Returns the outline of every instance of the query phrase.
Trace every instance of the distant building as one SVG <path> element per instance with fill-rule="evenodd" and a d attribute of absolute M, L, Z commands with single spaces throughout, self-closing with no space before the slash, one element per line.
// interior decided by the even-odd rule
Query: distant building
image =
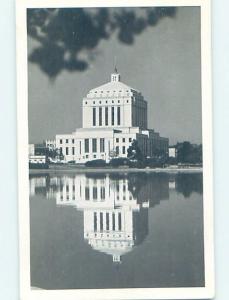
<path fill-rule="evenodd" d="M 32 164 L 45 164 L 47 159 L 46 158 L 45 150 L 44 145 L 29 144 L 29 150 L 28 148 L 29 156 L 29 163 Z M 41 150 L 42 147 L 42 152 Z"/>
<path fill-rule="evenodd" d="M 46 140 L 45 143 L 46 148 L 50 150 L 52 150 L 56 149 L 56 141 L 54 140 Z"/>
<path fill-rule="evenodd" d="M 147 116 L 147 103 L 141 93 L 125 84 L 120 81 L 120 75 L 115 71 L 111 76 L 110 82 L 89 91 L 87 95 L 83 100 L 83 109 L 82 113 L 83 119 L 83 127 L 78 129 L 70 134 L 57 134 L 53 143 L 60 150 L 64 157 L 65 161 L 69 161 L 73 160 L 79 163 L 84 163 L 90 160 L 98 159 L 102 159 L 108 162 L 113 157 L 127 157 L 127 151 L 133 140 L 137 141 L 139 147 L 144 155 L 149 157 L 153 156 L 154 151 L 168 152 L 168 139 L 162 137 L 152 129 L 148 129 Z M 49 144 L 48 140 L 45 144 Z"/>
<path fill-rule="evenodd" d="M 177 151 L 176 146 L 170 146 L 168 150 L 169 150 L 169 157 L 177 158 L 175 157 L 177 157 Z"/>

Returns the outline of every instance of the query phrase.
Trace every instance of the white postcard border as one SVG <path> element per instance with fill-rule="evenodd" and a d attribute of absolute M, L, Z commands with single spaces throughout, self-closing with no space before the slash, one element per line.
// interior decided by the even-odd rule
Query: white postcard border
<path fill-rule="evenodd" d="M 212 105 L 211 70 L 211 5 L 210 0 L 102 0 L 86 0 L 82 1 L 76 0 L 17 0 L 16 6 L 17 60 L 17 127 L 18 149 L 18 188 L 19 210 L 19 236 L 20 266 L 20 298 L 23 300 L 64 299 L 68 300 L 75 299 L 165 299 L 201 299 L 212 298 L 214 295 L 214 258 L 213 235 L 213 165 L 212 142 Z M 40 290 L 31 289 L 30 284 L 30 259 L 29 202 L 29 192 L 28 147 L 28 83 L 27 60 L 27 40 L 26 9 L 34 7 L 104 7 L 134 6 L 201 6 L 201 51 L 202 89 L 202 112 L 203 146 L 203 188 L 204 210 L 204 245 L 205 253 L 205 287 L 199 288 L 164 288 L 104 289 L 70 290 Z"/>

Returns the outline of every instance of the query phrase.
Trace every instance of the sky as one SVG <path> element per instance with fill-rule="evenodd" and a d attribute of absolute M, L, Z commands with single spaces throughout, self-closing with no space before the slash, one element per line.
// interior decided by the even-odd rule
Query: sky
<path fill-rule="evenodd" d="M 82 127 L 82 101 L 90 89 L 97 87 L 109 81 L 114 68 L 114 61 L 116 61 L 118 71 L 121 75 L 121 81 L 140 91 L 148 102 L 148 128 L 154 129 L 159 132 L 161 136 L 168 137 L 170 145 L 187 140 L 193 143 L 201 143 L 202 139 L 201 84 L 201 54 L 200 31 L 200 11 L 198 7 L 179 7 L 174 18 L 162 18 L 155 27 L 148 27 L 139 35 L 135 37 L 135 42 L 131 45 L 126 45 L 119 42 L 115 33 L 107 40 L 101 40 L 98 45 L 93 51 L 94 60 L 90 62 L 89 68 L 82 72 L 78 71 L 71 72 L 64 70 L 53 80 L 40 70 L 39 65 L 28 62 L 28 101 L 29 123 L 29 143 L 39 143 L 46 139 L 53 138 L 56 134 L 71 133 L 77 128 Z M 40 44 L 32 38 L 28 36 L 28 54 Z M 81 54 L 88 56 L 88 52 Z"/>

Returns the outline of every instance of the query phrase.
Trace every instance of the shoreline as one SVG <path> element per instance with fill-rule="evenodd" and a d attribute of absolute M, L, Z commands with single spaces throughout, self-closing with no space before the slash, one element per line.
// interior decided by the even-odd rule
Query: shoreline
<path fill-rule="evenodd" d="M 203 168 L 199 167 L 179 168 L 154 168 L 156 169 L 150 168 L 146 169 L 146 168 L 142 169 L 136 168 L 98 168 L 74 167 L 62 167 L 61 165 L 61 167 L 45 169 L 29 169 L 29 173 L 30 175 L 35 174 L 45 174 L 49 173 L 50 174 L 71 173 L 75 174 L 92 173 L 166 173 L 170 174 L 183 173 L 201 173 L 203 172 Z"/>

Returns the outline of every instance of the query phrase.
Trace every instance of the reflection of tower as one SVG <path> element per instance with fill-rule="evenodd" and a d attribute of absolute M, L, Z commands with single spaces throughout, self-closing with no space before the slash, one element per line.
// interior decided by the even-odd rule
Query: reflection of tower
<path fill-rule="evenodd" d="M 67 177 L 63 179 L 61 188 L 56 197 L 57 205 L 71 205 L 84 212 L 84 237 L 92 247 L 94 249 L 112 256 L 113 262 L 120 263 L 123 255 L 131 251 L 134 246 L 140 244 L 144 239 L 148 233 L 148 202 L 141 203 L 129 190 L 128 179 L 124 178 L 113 180 L 107 175 L 99 178 L 89 178 L 84 175 L 78 175 L 73 178 Z"/>

